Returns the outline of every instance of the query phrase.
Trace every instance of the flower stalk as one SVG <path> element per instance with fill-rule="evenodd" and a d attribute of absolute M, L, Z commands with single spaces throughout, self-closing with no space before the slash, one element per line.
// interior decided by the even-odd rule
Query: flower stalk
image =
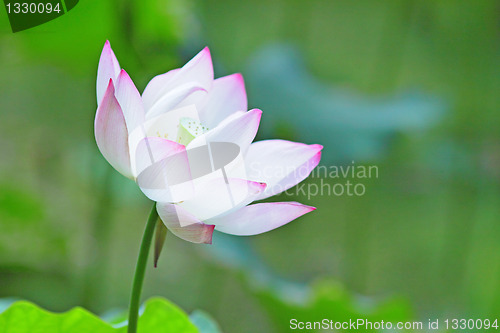
<path fill-rule="evenodd" d="M 153 237 L 157 221 L 158 221 L 158 215 L 156 207 L 156 203 L 154 203 L 147 222 L 145 228 L 140 248 L 134 276 L 129 308 L 128 327 L 128 333 L 136 333 L 137 331 L 138 318 L 139 314 L 140 301 L 147 262 Z"/>

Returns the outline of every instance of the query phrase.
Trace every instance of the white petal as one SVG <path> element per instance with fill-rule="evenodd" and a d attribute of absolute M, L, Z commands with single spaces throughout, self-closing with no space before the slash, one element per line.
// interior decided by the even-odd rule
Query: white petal
<path fill-rule="evenodd" d="M 173 89 L 167 92 L 160 98 L 157 101 L 147 112 L 147 120 L 151 119 L 168 112 L 174 109 L 181 108 L 184 106 L 192 104 L 196 104 L 196 98 L 202 99 L 202 96 L 205 96 L 207 92 L 199 83 L 195 82 L 188 82 Z M 196 92 L 196 96 L 192 96 L 195 94 Z"/>
<path fill-rule="evenodd" d="M 290 188 L 305 179 L 318 164 L 320 160 L 322 147 L 321 145 L 309 145 L 282 140 L 264 140 L 251 144 L 245 157 L 246 168 L 249 179 L 264 182 L 268 185 L 265 191 L 258 199 L 259 200 L 275 195 Z"/>
<path fill-rule="evenodd" d="M 242 207 L 255 199 L 265 188 L 266 184 L 239 179 L 225 178 L 220 171 L 212 174 L 209 180 L 197 179 L 193 180 L 194 188 L 194 195 L 190 198 L 178 203 L 178 205 L 189 211 L 200 220 L 205 220 L 228 212 L 236 208 Z"/>
<path fill-rule="evenodd" d="M 185 149 L 167 157 L 153 164 L 145 169 L 138 175 L 136 180 L 139 187 L 146 196 L 153 201 L 170 203 L 182 201 L 193 197 L 194 193 L 194 189 L 191 177 L 187 155 Z"/>
<path fill-rule="evenodd" d="M 141 96 L 133 82 L 125 70 L 121 70 L 117 81 L 115 94 L 116 98 L 122 109 L 126 122 L 129 134 L 144 122 L 144 111 Z"/>
<path fill-rule="evenodd" d="M 242 153 L 244 154 L 255 137 L 258 129 L 261 117 L 262 111 L 258 109 L 254 109 L 247 112 L 239 112 L 234 115 L 229 116 L 228 119 L 223 121 L 215 128 L 196 138 L 189 143 L 188 148 L 192 148 L 215 142 L 230 142 L 239 146 Z"/>
<path fill-rule="evenodd" d="M 303 215 L 314 210 L 314 207 L 308 206 L 295 202 L 275 202 L 271 203 L 263 203 L 255 204 L 244 207 L 237 211 L 227 215 L 207 220 L 206 223 L 211 223 L 215 224 L 217 230 L 226 233 L 241 236 L 246 236 L 260 234 L 272 230 L 290 222 Z"/>
<path fill-rule="evenodd" d="M 209 49 L 205 48 L 181 68 L 173 70 L 153 78 L 146 88 L 143 94 L 143 100 L 145 109 L 147 113 L 152 109 L 154 105 L 160 101 L 165 95 L 174 89 L 188 83 L 190 83 L 200 87 L 205 90 L 209 90 L 212 85 L 213 79 L 213 69 L 211 57 Z"/>
<path fill-rule="evenodd" d="M 212 237 L 214 226 L 203 223 L 187 211 L 178 205 L 166 203 L 157 203 L 157 209 L 158 213 L 165 226 L 174 234 L 180 238 L 195 243 L 201 243 L 212 244 Z M 182 228 L 181 224 L 186 225 Z"/>
<path fill-rule="evenodd" d="M 98 106 L 103 98 L 111 78 L 115 83 L 117 79 L 120 72 L 120 66 L 118 61 L 110 45 L 109 41 L 106 41 L 101 54 L 98 67 L 96 87 L 97 100 Z"/>
<path fill-rule="evenodd" d="M 120 107 L 114 95 L 114 86 L 111 79 L 108 87 L 100 104 L 96 112 L 95 125 L 95 136 L 97 144 L 102 154 L 111 165 L 118 171 L 128 178 L 133 178 L 130 165 L 130 159 L 128 141 L 128 134 L 124 116 Z"/>
<path fill-rule="evenodd" d="M 208 96 L 206 103 L 200 110 L 200 119 L 204 125 L 210 128 L 214 128 L 223 120 L 232 114 L 237 111 L 247 111 L 247 97 L 243 77 L 239 73 L 215 79 L 213 83 L 213 86 Z"/>
<path fill-rule="evenodd" d="M 147 137 L 140 141 L 137 147 L 136 152 L 136 156 L 135 160 L 136 164 L 136 173 L 139 174 L 147 168 L 153 164 L 168 157 L 178 153 L 185 154 L 185 147 L 182 145 L 176 142 L 161 138 L 155 137 Z"/>
<path fill-rule="evenodd" d="M 169 71 L 163 74 L 158 75 L 153 78 L 147 85 L 142 95 L 143 101 L 144 106 L 146 110 L 151 108 L 158 98 L 159 99 L 163 94 L 162 92 L 165 86 L 171 86 L 171 80 L 176 77 L 177 73 L 181 70 L 181 68 L 177 68 Z"/>

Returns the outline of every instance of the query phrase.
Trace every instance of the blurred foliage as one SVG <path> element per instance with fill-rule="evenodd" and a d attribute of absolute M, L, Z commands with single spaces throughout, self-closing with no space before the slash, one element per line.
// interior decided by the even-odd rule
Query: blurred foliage
<path fill-rule="evenodd" d="M 157 269 L 148 270 L 144 296 L 164 295 L 189 312 L 198 308 L 209 312 L 226 332 L 286 332 L 291 314 L 310 320 L 322 314 L 361 314 L 378 318 L 493 316 L 500 312 L 500 225 L 500 174 L 498 1 L 475 1 L 390 0 L 384 1 L 263 0 L 245 1 L 217 0 L 82 1 L 68 14 L 39 27 L 12 35 L 4 12 L 0 10 L 0 98 L 2 105 L 0 128 L 0 296 L 28 299 L 52 310 L 64 310 L 80 304 L 99 314 L 110 308 L 126 308 L 140 238 L 149 204 L 134 184 L 110 169 L 96 148 L 92 131 L 95 108 L 95 78 L 99 54 L 105 39 L 109 39 L 123 67 L 127 69 L 141 91 L 152 77 L 182 64 L 207 44 L 211 48 L 217 76 L 243 70 L 249 94 L 249 106 L 264 109 L 260 138 L 279 136 L 326 145 L 324 163 L 378 163 L 380 178 L 363 180 L 368 192 L 363 197 L 283 195 L 275 200 L 294 200 L 317 206 L 318 210 L 274 232 L 247 239 L 236 238 L 231 248 L 219 237 L 212 247 L 189 244 L 169 235 Z M 416 312 L 410 311 L 406 302 L 389 296 L 396 294 L 408 299 Z M 193 319 L 213 328 L 199 312 Z M 346 179 L 325 179 L 330 186 Z M 321 179 L 313 178 L 306 184 L 320 184 Z"/>
<path fill-rule="evenodd" d="M 302 303 L 291 304 L 285 302 L 271 293 L 261 292 L 258 297 L 266 310 L 274 322 L 274 328 L 273 332 L 289 332 L 290 329 L 283 324 L 289 323 L 292 318 L 305 322 L 320 322 L 325 318 L 339 322 L 349 322 L 349 320 L 364 319 L 371 322 L 382 321 L 394 323 L 408 321 L 412 319 L 411 311 L 406 300 L 397 298 L 380 301 L 376 301 L 372 299 L 359 297 L 358 300 L 354 297 L 340 285 L 334 281 L 319 281 L 313 285 L 311 298 Z M 377 331 L 367 329 L 365 332 Z"/>
<path fill-rule="evenodd" d="M 263 138 L 272 138 L 277 134 L 282 138 L 324 144 L 322 163 L 330 165 L 353 160 L 371 160 L 379 158 L 385 154 L 391 138 L 397 133 L 423 131 L 436 124 L 443 114 L 445 109 L 444 102 L 435 97 L 415 92 L 409 92 L 391 97 L 381 96 L 369 97 L 343 89 L 330 87 L 319 81 L 306 71 L 298 50 L 290 46 L 282 45 L 273 45 L 258 52 L 249 62 L 247 80 L 254 103 L 263 109 L 274 111 L 264 114 L 260 133 Z M 336 145 L 328 145 L 333 141 Z"/>
<path fill-rule="evenodd" d="M 236 2 L 229 0 L 199 1 L 208 38 L 215 54 L 230 72 L 241 70 L 246 64 L 248 57 L 262 46 L 284 41 L 299 45 L 310 71 L 322 80 L 335 81 L 337 85 L 357 89 L 370 94 L 377 94 L 411 89 L 415 87 L 453 98 L 455 114 L 448 124 L 457 135 L 480 138 L 497 135 L 500 122 L 500 117 L 494 115 L 499 103 L 498 89 L 500 82 L 498 59 L 498 2 L 494 0 L 458 2 L 454 1 L 410 0 L 358 1 L 354 3 L 343 1 L 258 0 L 250 2 Z"/>
<path fill-rule="evenodd" d="M 413 320 L 413 313 L 406 299 L 394 297 L 383 299 L 354 295 L 338 282 L 331 279 L 314 280 L 311 285 L 295 282 L 279 276 L 267 265 L 262 261 L 248 242 L 241 241 L 236 237 L 216 232 L 214 238 L 214 245 L 210 248 L 211 258 L 220 264 L 241 271 L 247 283 L 271 320 L 273 327 L 272 332 L 289 332 L 290 328 L 287 324 L 293 317 L 299 321 L 320 321 L 326 318 L 342 322 L 362 318 L 372 322 L 381 320 L 395 322 Z"/>
<path fill-rule="evenodd" d="M 189 317 L 192 323 L 198 328 L 201 333 L 221 333 L 220 328 L 217 323 L 209 314 L 204 311 L 196 310 L 191 313 Z"/>

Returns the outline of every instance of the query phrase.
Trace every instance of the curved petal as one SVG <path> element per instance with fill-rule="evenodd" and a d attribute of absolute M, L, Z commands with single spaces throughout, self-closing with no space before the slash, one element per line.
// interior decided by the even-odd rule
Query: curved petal
<path fill-rule="evenodd" d="M 112 49 L 108 40 L 107 40 L 104 45 L 100 58 L 98 67 L 96 87 L 97 101 L 98 105 L 100 105 L 106 91 L 110 79 L 116 81 L 118 76 L 120 72 L 120 66 L 118 61 Z"/>
<path fill-rule="evenodd" d="M 189 143 L 188 148 L 192 148 L 204 145 L 208 143 L 217 142 L 230 142 L 239 146 L 241 152 L 244 154 L 255 137 L 258 129 L 262 113 L 262 111 L 258 109 L 254 109 L 247 112 L 239 112 L 234 115 L 229 116 L 226 120 L 222 121 L 217 127 L 194 139 Z"/>
<path fill-rule="evenodd" d="M 251 144 L 245 157 L 246 168 L 249 179 L 257 181 L 267 182 L 268 186 L 264 192 L 257 200 L 260 200 L 280 193 L 290 188 L 305 179 L 318 164 L 321 157 L 322 146 L 316 144 L 310 145 L 282 140 L 264 140 Z"/>
<path fill-rule="evenodd" d="M 114 86 L 111 78 L 101 103 L 97 109 L 95 121 L 95 136 L 98 147 L 102 154 L 106 159 L 115 169 L 128 178 L 133 178 L 131 170 L 129 149 L 128 142 L 128 134 L 124 116 L 120 107 L 114 95 Z"/>
<path fill-rule="evenodd" d="M 192 197 L 178 203 L 178 205 L 189 211 L 200 220 L 205 220 L 231 211 L 236 208 L 244 206 L 255 199 L 258 195 L 264 191 L 266 184 L 235 178 L 226 178 L 220 173 L 213 173 L 210 180 L 201 180 L 203 182 L 193 181 L 194 191 Z"/>
<path fill-rule="evenodd" d="M 170 91 L 166 92 L 162 97 L 158 99 L 156 103 L 148 110 L 147 115 L 148 120 L 167 112 L 172 110 L 175 108 L 180 108 L 188 104 L 196 104 L 196 98 L 206 95 L 206 91 L 199 83 L 195 82 L 189 82 L 175 88 Z"/>
<path fill-rule="evenodd" d="M 138 175 L 136 181 L 142 192 L 150 199 L 157 202 L 163 202 L 170 203 L 182 201 L 193 197 L 194 193 L 194 186 L 191 178 L 191 174 L 189 166 L 189 162 L 186 151 L 182 150 L 166 157 L 146 168 Z"/>
<path fill-rule="evenodd" d="M 165 86 L 169 85 L 171 80 L 176 77 L 181 68 L 177 68 L 169 71 L 163 74 L 158 75 L 152 78 L 147 85 L 143 92 L 142 96 L 145 109 L 150 109 L 157 99 L 161 97 L 162 93 L 161 92 Z"/>
<path fill-rule="evenodd" d="M 157 203 L 157 209 L 158 213 L 165 226 L 174 234 L 178 237 L 187 241 L 195 243 L 202 243 L 211 244 L 214 225 L 205 224 L 192 215 L 186 210 L 174 204 L 164 203 Z M 186 226 L 182 227 L 181 224 Z"/>
<path fill-rule="evenodd" d="M 159 100 L 166 94 L 175 88 L 190 82 L 196 82 L 197 85 L 206 90 L 209 90 L 212 85 L 213 79 L 213 69 L 211 57 L 208 47 L 206 47 L 180 69 L 176 69 L 155 77 L 151 81 L 146 87 L 142 96 L 146 112 L 148 113 Z"/>
<path fill-rule="evenodd" d="M 132 80 L 123 68 L 118 76 L 115 94 L 116 98 L 122 109 L 126 122 L 128 131 L 130 133 L 144 122 L 144 111 L 141 96 Z"/>
<path fill-rule="evenodd" d="M 247 111 L 247 98 L 244 81 L 241 74 L 237 73 L 216 79 L 213 83 L 213 86 L 207 98 L 207 103 L 200 109 L 200 119 L 205 126 L 212 128 L 216 127 L 220 122 L 236 111 Z"/>
<path fill-rule="evenodd" d="M 182 154 L 185 150 L 185 146 L 173 141 L 168 140 L 163 138 L 153 137 L 146 137 L 140 141 L 137 147 L 135 155 L 135 166 L 136 174 L 139 174 L 154 163 L 164 159 L 168 157 L 178 153 Z"/>
<path fill-rule="evenodd" d="M 316 209 L 315 207 L 308 206 L 295 202 L 275 202 L 273 203 L 262 203 L 250 205 L 242 208 L 234 213 L 219 217 L 207 220 L 206 222 L 215 224 L 217 230 L 226 233 L 241 236 L 248 236 L 263 233 L 272 230 L 290 222 L 299 217 Z"/>

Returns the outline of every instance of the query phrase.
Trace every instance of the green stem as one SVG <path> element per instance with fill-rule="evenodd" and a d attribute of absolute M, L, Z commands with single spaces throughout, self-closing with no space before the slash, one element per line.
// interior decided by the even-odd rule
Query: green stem
<path fill-rule="evenodd" d="M 128 333 L 137 333 L 137 326 L 139 311 L 140 301 L 142 289 L 148 257 L 156 224 L 158 219 L 158 214 L 156 208 L 156 202 L 152 208 L 145 228 L 141 244 L 134 277 L 132 290 L 129 309 L 128 329 Z"/>

